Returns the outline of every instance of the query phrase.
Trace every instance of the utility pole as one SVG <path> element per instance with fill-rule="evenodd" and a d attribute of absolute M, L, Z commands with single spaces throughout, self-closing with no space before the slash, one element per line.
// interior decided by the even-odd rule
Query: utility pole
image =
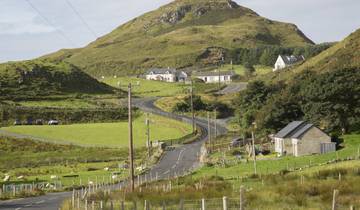
<path fill-rule="evenodd" d="M 212 149 L 211 134 L 211 127 L 210 118 L 210 114 L 211 113 L 207 112 L 208 127 L 208 139 L 210 147 L 210 153 Z"/>
<path fill-rule="evenodd" d="M 129 152 L 130 170 L 130 182 L 131 192 L 133 192 L 135 187 L 134 186 L 134 163 L 133 144 L 133 135 L 132 116 L 132 90 L 131 83 L 129 83 L 128 90 L 128 107 L 129 133 Z"/>
<path fill-rule="evenodd" d="M 191 80 L 191 87 L 190 92 L 191 104 L 192 120 L 192 131 L 194 135 L 195 132 L 195 115 L 194 111 L 193 96 L 193 80 Z"/>
<path fill-rule="evenodd" d="M 215 109 L 214 112 L 214 137 L 216 140 L 217 136 L 217 109 Z"/>
<path fill-rule="evenodd" d="M 253 153 L 254 169 L 254 173 L 256 176 L 257 172 L 256 157 L 255 142 L 255 136 L 254 131 L 256 127 L 256 123 L 253 123 L 253 127 L 254 125 L 252 132 L 252 147 Z"/>
<path fill-rule="evenodd" d="M 151 151 L 150 136 L 150 126 L 149 113 L 147 113 L 146 124 L 147 128 L 146 132 L 147 140 L 148 156 L 150 159 L 151 155 Z"/>

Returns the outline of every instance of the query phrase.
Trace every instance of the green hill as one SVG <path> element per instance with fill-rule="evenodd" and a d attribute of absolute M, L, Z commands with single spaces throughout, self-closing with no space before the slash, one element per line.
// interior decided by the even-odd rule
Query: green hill
<path fill-rule="evenodd" d="M 252 122 L 257 122 L 258 128 L 267 133 L 273 133 L 284 127 L 288 123 L 295 120 L 305 120 L 315 124 L 326 131 L 337 134 L 341 133 L 344 128 L 346 132 L 359 132 L 360 128 L 360 31 L 359 29 L 341 42 L 319 54 L 300 65 L 292 68 L 267 75 L 265 81 L 257 81 L 249 84 L 248 89 L 239 95 L 235 100 L 238 118 L 241 122 L 242 129 L 251 129 Z"/>
<path fill-rule="evenodd" d="M 360 29 L 359 29 L 353 33 L 341 42 L 337 43 L 336 45 L 316 56 L 310 59 L 302 65 L 295 69 L 297 71 L 301 71 L 306 69 L 320 71 L 324 71 L 332 69 L 347 68 L 355 68 L 353 67 L 360 68 Z"/>
<path fill-rule="evenodd" d="M 114 89 L 104 84 L 99 82 L 77 68 L 73 65 L 61 62 L 56 64 L 37 60 L 32 61 L 14 62 L 0 64 L 0 99 L 34 99 L 49 96 L 69 94 L 84 93 L 94 94 L 99 93 L 112 93 Z"/>
<path fill-rule="evenodd" d="M 69 50 L 63 50 L 45 57 L 50 60 L 65 60 L 79 67 L 94 76 L 109 75 L 122 75 L 138 73 L 150 67 L 164 67 L 169 66 L 181 68 L 195 65 L 211 65 L 219 62 L 229 49 L 244 48 L 250 48 L 262 46 L 304 46 L 314 44 L 294 25 L 270 20 L 260 16 L 250 9 L 240 6 L 229 0 L 175 0 L 175 1 L 156 10 L 145 14 L 124 24 L 109 34 L 95 41 L 83 49 Z"/>

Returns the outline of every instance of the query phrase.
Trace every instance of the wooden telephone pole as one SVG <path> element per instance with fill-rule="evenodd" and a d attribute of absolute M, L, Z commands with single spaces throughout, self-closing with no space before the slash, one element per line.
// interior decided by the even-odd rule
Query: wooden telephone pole
<path fill-rule="evenodd" d="M 150 124 L 149 113 L 147 113 L 146 124 L 147 128 L 146 132 L 147 140 L 148 156 L 150 159 L 151 155 L 151 151 L 150 136 Z"/>
<path fill-rule="evenodd" d="M 254 125 L 252 132 L 252 146 L 253 154 L 254 168 L 254 172 L 255 176 L 257 174 L 257 170 L 256 157 L 255 141 L 255 136 L 254 132 L 256 127 L 256 123 L 253 123 L 253 127 Z"/>
<path fill-rule="evenodd" d="M 130 170 L 130 182 L 131 192 L 133 192 L 135 188 L 134 177 L 134 162 L 133 143 L 133 135 L 132 116 L 132 91 L 131 82 L 128 87 L 128 112 L 129 130 L 129 152 Z"/>
<path fill-rule="evenodd" d="M 210 117 L 210 113 L 208 111 L 207 113 L 208 127 L 208 140 L 210 147 L 210 154 L 212 150 L 212 144 L 211 140 L 212 142 L 211 135 L 211 124 L 210 120 L 211 121 Z"/>
<path fill-rule="evenodd" d="M 217 109 L 215 109 L 214 112 L 214 137 L 216 140 L 217 136 Z"/>
<path fill-rule="evenodd" d="M 192 131 L 194 135 L 195 132 L 195 115 L 194 111 L 193 96 L 193 82 L 191 79 L 191 87 L 190 92 L 191 104 L 192 120 Z"/>

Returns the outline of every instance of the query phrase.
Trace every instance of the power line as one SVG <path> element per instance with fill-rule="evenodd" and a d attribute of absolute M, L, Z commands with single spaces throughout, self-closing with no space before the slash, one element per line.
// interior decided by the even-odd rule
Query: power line
<path fill-rule="evenodd" d="M 64 0 L 66 1 L 68 5 L 78 17 L 89 31 L 95 38 L 98 38 L 97 34 L 92 29 L 90 26 L 85 20 L 82 16 L 77 10 L 74 6 L 69 0 Z"/>
<path fill-rule="evenodd" d="M 74 47 L 76 47 L 76 45 L 72 42 L 70 38 L 65 35 L 67 34 L 64 34 L 61 30 L 57 29 L 57 27 L 53 24 L 51 22 L 47 17 L 40 12 L 34 4 L 32 4 L 30 0 L 26 0 L 26 1 L 35 12 L 38 13 L 39 16 L 43 18 L 43 19 L 48 25 L 52 27 L 70 44 Z"/>

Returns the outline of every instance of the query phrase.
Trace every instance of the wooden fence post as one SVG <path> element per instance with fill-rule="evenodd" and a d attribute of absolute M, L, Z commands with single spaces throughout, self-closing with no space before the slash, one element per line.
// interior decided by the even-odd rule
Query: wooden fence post
<path fill-rule="evenodd" d="M 100 201 L 100 209 L 103 209 L 103 201 Z"/>
<path fill-rule="evenodd" d="M 180 201 L 180 205 L 179 210 L 183 210 L 184 208 L 184 200 L 182 198 Z"/>
<path fill-rule="evenodd" d="M 85 210 L 88 210 L 88 202 L 86 198 L 85 203 Z"/>
<path fill-rule="evenodd" d="M 166 210 L 166 203 L 164 201 L 162 205 L 162 210 Z"/>
<path fill-rule="evenodd" d="M 95 201 L 92 201 L 92 205 L 91 203 L 92 207 L 92 210 L 95 210 Z"/>
<path fill-rule="evenodd" d="M 148 203 L 146 199 L 144 202 L 144 210 L 149 210 Z"/>
<path fill-rule="evenodd" d="M 244 210 L 244 186 L 241 186 L 240 189 L 240 210 Z"/>
<path fill-rule="evenodd" d="M 205 199 L 202 199 L 201 202 L 201 210 L 206 210 Z"/>
<path fill-rule="evenodd" d="M 337 198 L 339 191 L 335 189 L 333 193 L 332 209 L 332 210 L 336 210 L 337 208 Z"/>
<path fill-rule="evenodd" d="M 227 199 L 227 198 L 225 195 L 223 198 L 223 210 L 228 210 Z"/>
<path fill-rule="evenodd" d="M 354 206 L 352 204 L 350 207 L 350 210 L 355 210 Z"/>
<path fill-rule="evenodd" d="M 125 210 L 125 208 L 124 201 L 121 201 L 121 210 Z"/>

